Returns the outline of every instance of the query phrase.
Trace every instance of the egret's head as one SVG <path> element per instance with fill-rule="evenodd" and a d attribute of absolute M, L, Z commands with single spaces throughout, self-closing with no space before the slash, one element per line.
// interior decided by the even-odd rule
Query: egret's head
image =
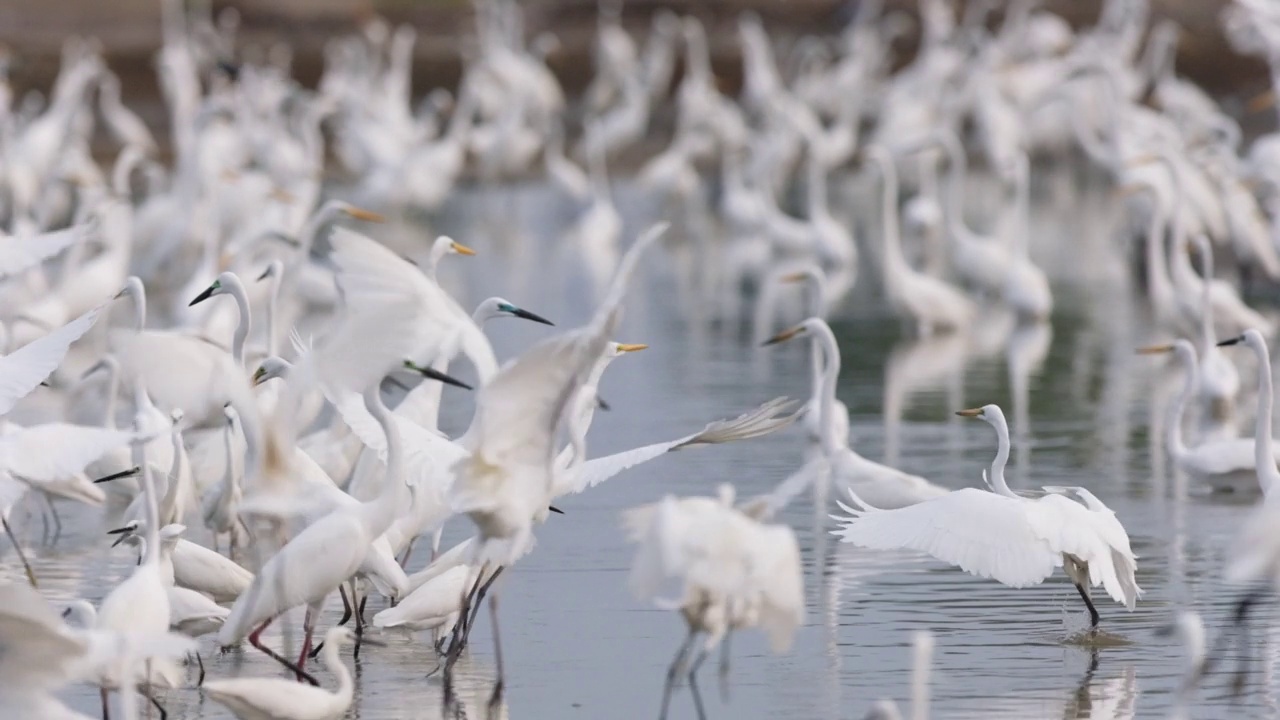
<path fill-rule="evenodd" d="M 468 256 L 473 256 L 477 253 L 469 247 L 455 241 L 451 238 L 447 236 L 441 235 L 434 242 L 430 254 L 431 263 L 438 263 L 440 259 L 447 255 L 454 254 Z"/>
<path fill-rule="evenodd" d="M 136 276 L 130 276 L 127 280 L 123 288 L 115 295 L 113 299 L 119 299 L 124 297 L 139 298 L 144 296 L 144 287 L 141 279 Z"/>
<path fill-rule="evenodd" d="M 239 285 L 239 280 L 235 273 L 227 271 L 228 272 L 222 272 L 219 276 L 211 285 L 198 295 L 189 303 L 189 307 L 200 303 L 212 297 L 225 294 L 232 292 L 235 287 Z"/>
<path fill-rule="evenodd" d="M 1244 333 L 1236 337 L 1218 342 L 1219 347 L 1229 346 L 1239 344 L 1245 345 L 1256 351 L 1266 351 L 1266 341 L 1260 331 L 1251 328 L 1244 331 Z"/>
<path fill-rule="evenodd" d="M 816 322 L 823 322 L 815 317 L 810 319 L 782 331 L 763 342 L 761 346 L 766 346 L 780 344 L 811 333 Z"/>
<path fill-rule="evenodd" d="M 980 407 L 962 410 L 956 412 L 958 416 L 980 419 L 993 425 L 1003 424 L 1005 420 L 1002 410 L 998 405 L 993 404 L 989 404 Z"/>
<path fill-rule="evenodd" d="M 478 308 L 474 316 L 481 322 L 500 317 L 511 317 L 523 319 L 547 325 L 554 326 L 552 322 L 536 314 L 519 307 L 501 297 L 490 297 L 483 301 Z"/>
<path fill-rule="evenodd" d="M 171 423 L 176 427 L 180 424 L 184 417 L 184 412 L 179 408 L 174 408 L 170 414 Z"/>
<path fill-rule="evenodd" d="M 123 543 L 132 542 L 137 536 L 140 526 L 139 521 L 134 520 L 121 527 L 107 531 L 107 535 L 118 535 L 117 539 L 112 543 L 111 547 L 115 547 Z"/>
<path fill-rule="evenodd" d="M 263 360 L 252 376 L 252 384 L 256 386 L 275 378 L 283 377 L 291 367 L 291 363 L 277 356 L 269 356 Z"/>
<path fill-rule="evenodd" d="M 283 264 L 280 260 L 272 260 L 267 266 L 262 273 L 256 280 L 260 282 L 269 278 L 282 278 Z"/>

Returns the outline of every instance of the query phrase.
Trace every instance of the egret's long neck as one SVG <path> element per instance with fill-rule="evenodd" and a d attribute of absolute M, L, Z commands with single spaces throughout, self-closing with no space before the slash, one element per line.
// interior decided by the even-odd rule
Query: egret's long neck
<path fill-rule="evenodd" d="M 821 401 L 821 395 L 823 387 L 823 362 L 821 342 L 816 336 L 810 342 L 811 394 L 810 402 L 811 406 L 817 406 Z M 825 308 L 825 291 L 824 282 L 821 275 L 814 273 L 810 277 L 808 312 L 809 317 L 823 317 Z"/>
<path fill-rule="evenodd" d="M 1015 204 L 1016 224 L 1011 247 L 1015 257 L 1026 260 L 1029 256 L 1029 184 L 1030 162 L 1025 153 L 1020 153 L 1016 159 L 1015 180 L 1016 184 L 1015 197 Z"/>
<path fill-rule="evenodd" d="M 243 286 L 238 283 L 232 283 L 232 289 L 231 293 L 235 301 L 239 315 L 239 320 L 233 338 L 232 353 L 236 363 L 242 370 L 245 366 L 245 348 L 248 336 L 251 330 L 252 322 L 250 307 L 247 295 Z"/>
<path fill-rule="evenodd" d="M 119 364 L 111 360 L 107 365 L 108 378 L 105 408 L 104 426 L 110 429 L 114 429 L 118 426 L 116 420 L 120 379 Z"/>
<path fill-rule="evenodd" d="M 145 327 L 147 310 L 146 301 L 146 295 L 144 287 L 139 283 L 131 294 L 134 312 L 134 322 L 135 330 L 142 331 Z"/>
<path fill-rule="evenodd" d="M 144 444 L 139 442 L 134 444 L 133 455 L 134 462 L 141 470 L 141 476 L 146 524 L 145 538 L 146 548 L 142 562 L 149 565 L 155 564 L 159 562 L 160 544 L 158 535 L 159 525 L 159 516 L 151 468 L 146 461 L 146 454 L 144 448 Z"/>
<path fill-rule="evenodd" d="M 967 162 L 963 149 L 953 136 L 945 135 L 943 141 L 949 164 L 947 179 L 947 224 L 950 234 L 955 238 L 970 239 L 973 234 L 965 222 L 963 206 L 963 184 L 967 171 Z"/>
<path fill-rule="evenodd" d="M 410 391 L 396 408 L 396 414 L 402 418 L 410 420 L 432 431 L 438 428 L 439 414 L 443 389 L 443 383 L 428 380 L 420 383 Z M 448 372 L 448 359 L 438 358 L 429 365 L 434 370 L 441 372 Z"/>
<path fill-rule="evenodd" d="M 383 534 L 395 519 L 400 509 L 407 506 L 406 498 L 408 481 L 403 465 L 403 448 L 398 426 L 393 416 L 381 401 L 379 384 L 375 383 L 363 396 L 369 411 L 382 428 L 386 438 L 386 476 L 378 496 L 363 505 L 363 516 L 368 526 L 370 538 L 376 538 Z"/>
<path fill-rule="evenodd" d="M 823 453 L 832 454 L 841 448 L 834 435 L 834 418 L 837 381 L 841 365 L 839 349 L 834 335 L 826 323 L 820 323 L 815 330 L 815 337 L 822 348 L 825 358 L 825 365 L 822 377 L 822 391 L 819 404 L 819 421 Z"/>
<path fill-rule="evenodd" d="M 1258 368 L 1258 387 L 1259 403 L 1255 425 L 1255 464 L 1261 489 L 1265 495 L 1270 495 L 1275 488 L 1280 487 L 1280 473 L 1276 466 L 1273 451 L 1272 429 L 1273 389 L 1272 376 L 1268 351 L 1265 343 L 1260 343 L 1254 348 L 1257 356 Z"/>
<path fill-rule="evenodd" d="M 898 286 L 899 280 L 907 265 L 901 251 L 898 223 L 898 182 L 893 158 L 886 152 L 878 156 L 883 185 L 882 196 L 882 220 L 884 248 L 883 262 L 886 285 Z"/>
<path fill-rule="evenodd" d="M 349 670 L 341 660 L 339 654 L 339 642 L 326 643 L 324 654 L 324 664 L 337 679 L 337 686 L 335 693 L 339 707 L 346 707 L 350 705 L 354 689 L 353 679 Z"/>
<path fill-rule="evenodd" d="M 278 270 L 272 277 L 270 283 L 266 316 L 266 333 L 267 357 L 278 356 L 277 314 L 279 298 L 282 282 L 282 270 Z"/>
<path fill-rule="evenodd" d="M 1200 245 L 1202 259 L 1203 277 L 1203 282 L 1201 298 L 1201 355 L 1217 351 L 1216 344 L 1216 336 L 1214 328 L 1214 320 L 1211 297 L 1212 283 L 1214 272 L 1212 249 L 1205 244 Z"/>
<path fill-rule="evenodd" d="M 994 491 L 998 494 L 1010 497 L 1017 497 L 1007 484 L 1004 473 L 1010 452 L 1011 443 L 1007 423 L 1002 414 L 995 416 L 991 423 L 997 434 L 998 446 L 996 456 L 992 462 L 990 469 L 990 482 Z"/>
<path fill-rule="evenodd" d="M 1183 360 L 1185 375 L 1185 381 L 1182 389 L 1169 410 L 1166 420 L 1166 442 L 1169 451 L 1176 459 L 1188 452 L 1183 440 L 1182 431 L 1182 425 L 1186 407 L 1197 386 L 1198 364 L 1194 352 L 1178 353 Z"/>
<path fill-rule="evenodd" d="M 1168 272 L 1168 266 L 1165 259 L 1163 233 L 1168 221 L 1168 210 L 1158 192 L 1151 185 L 1151 193 L 1153 205 L 1151 221 L 1148 228 L 1146 254 L 1148 292 L 1151 303 L 1159 309 L 1172 303 L 1173 293 L 1171 281 Z"/>
<path fill-rule="evenodd" d="M 225 449 L 226 461 L 223 479 L 224 483 L 224 492 L 231 501 L 238 501 L 241 496 L 241 490 L 236 478 L 234 466 L 235 455 L 234 446 L 234 435 L 235 429 L 233 425 L 228 424 L 225 434 Z M 249 451 L 249 445 L 252 441 L 246 435 L 246 455 Z"/>

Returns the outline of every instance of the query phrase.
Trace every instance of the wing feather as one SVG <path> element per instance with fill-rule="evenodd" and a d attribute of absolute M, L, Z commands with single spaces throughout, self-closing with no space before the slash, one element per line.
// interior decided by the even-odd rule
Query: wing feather
<path fill-rule="evenodd" d="M 63 361 L 71 344 L 80 338 L 91 329 L 105 306 L 100 306 L 87 312 L 57 329 L 0 358 L 0 415 L 8 413 L 17 402 L 38 387 Z"/>

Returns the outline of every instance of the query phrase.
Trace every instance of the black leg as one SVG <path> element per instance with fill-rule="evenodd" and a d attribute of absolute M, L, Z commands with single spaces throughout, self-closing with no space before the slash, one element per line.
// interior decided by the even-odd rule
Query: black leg
<path fill-rule="evenodd" d="M 697 655 L 690 667 L 688 674 L 688 681 L 691 694 L 699 720 L 705 720 L 706 717 L 705 710 L 697 682 L 696 674 L 702 664 L 708 655 L 707 651 L 704 647 Z"/>
<path fill-rule="evenodd" d="M 345 625 L 350 619 L 352 615 L 352 606 L 345 591 L 345 585 L 339 585 L 339 592 L 343 604 L 344 610 L 343 614 L 338 624 L 341 626 Z"/>
<path fill-rule="evenodd" d="M 32 588 L 38 589 L 37 581 L 32 568 L 16 538 L 6 518 L 0 515 L 0 521 L 3 525 L 3 529 L 8 536 L 18 556 L 24 567 L 29 583 Z M 105 704 L 104 706 L 104 715 L 105 713 Z"/>
<path fill-rule="evenodd" d="M 199 670 L 197 686 L 202 686 L 205 679 L 206 674 L 200 654 L 197 651 L 194 655 L 197 661 Z"/>
<path fill-rule="evenodd" d="M 664 720 L 667 716 L 670 700 L 680 673 L 696 635 L 695 631 L 691 627 L 684 640 L 679 647 L 675 656 L 667 672 L 664 688 L 659 718 Z"/>
<path fill-rule="evenodd" d="M 358 607 L 355 614 L 356 624 L 353 658 L 357 660 L 359 659 L 364 629 L 364 621 L 363 617 L 367 595 L 359 599 Z M 352 584 L 353 597 L 356 597 L 356 581 L 352 579 Z"/>
<path fill-rule="evenodd" d="M 148 693 L 146 696 L 150 702 L 157 710 L 160 716 L 160 720 L 167 720 L 167 712 L 158 700 L 152 694 Z"/>
<path fill-rule="evenodd" d="M 109 703 L 109 690 L 105 687 L 100 689 L 100 696 L 102 708 L 102 720 L 110 720 Z"/>
<path fill-rule="evenodd" d="M 1084 601 L 1089 611 L 1091 619 L 1091 626 L 1096 629 L 1100 621 L 1100 617 L 1087 591 L 1081 585 L 1076 584 L 1076 588 L 1079 594 Z"/>
<path fill-rule="evenodd" d="M 497 594 L 489 600 L 494 648 L 494 653 L 497 678 L 488 705 L 488 713 L 490 720 L 496 717 L 501 707 L 505 680 L 498 621 L 498 611 Z"/>
<path fill-rule="evenodd" d="M 468 620 L 463 638 L 463 647 L 469 638 L 469 634 L 474 625 L 480 609 L 480 605 L 486 597 L 488 591 L 503 571 L 503 567 L 499 566 L 491 577 L 479 586 L 473 601 L 469 620 Z"/>

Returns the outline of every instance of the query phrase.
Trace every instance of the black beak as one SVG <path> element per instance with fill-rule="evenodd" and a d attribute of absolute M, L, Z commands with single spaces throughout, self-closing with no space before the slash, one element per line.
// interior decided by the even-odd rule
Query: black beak
<path fill-rule="evenodd" d="M 46 387 L 52 387 L 52 386 L 48 380 L 44 380 L 39 383 L 39 386 Z"/>
<path fill-rule="evenodd" d="M 520 308 L 517 308 L 511 312 L 513 316 L 520 318 L 554 327 L 554 323 L 536 314 Z"/>
<path fill-rule="evenodd" d="M 132 536 L 129 534 L 122 534 L 111 544 L 110 548 L 114 548 L 121 544 Z"/>
<path fill-rule="evenodd" d="M 140 473 L 140 468 L 135 466 L 136 467 L 114 473 L 91 481 L 95 484 L 103 483 L 126 477 L 134 476 Z M 111 531 L 114 532 L 120 532 L 124 530 Z"/>
<path fill-rule="evenodd" d="M 1221 341 L 1217 343 L 1217 347 L 1222 347 L 1234 345 L 1240 343 L 1244 340 L 1244 336 L 1242 335 L 1236 337 Z"/>
<path fill-rule="evenodd" d="M 263 273 L 255 280 L 260 281 L 267 279 L 271 274 L 271 267 L 269 267 L 263 271 Z"/>
<path fill-rule="evenodd" d="M 428 367 L 421 367 L 415 364 L 411 361 L 405 360 L 404 367 L 419 373 L 425 377 L 439 381 L 443 383 L 468 390 L 472 390 L 473 387 L 448 375 Z"/>
<path fill-rule="evenodd" d="M 136 528 L 132 526 L 124 526 L 116 529 L 108 530 L 106 534 L 111 535 L 118 535 L 127 534 L 133 532 Z"/>
<path fill-rule="evenodd" d="M 211 286 L 207 288 L 197 296 L 189 303 L 189 307 L 193 306 L 206 300 L 212 296 L 215 289 Z"/>
<path fill-rule="evenodd" d="M 564 511 L 554 506 L 549 506 L 549 511 L 553 513 L 565 515 Z"/>
<path fill-rule="evenodd" d="M 610 404 L 606 402 L 603 398 L 597 395 L 596 400 L 597 407 L 601 410 L 608 411 L 612 410 Z"/>

